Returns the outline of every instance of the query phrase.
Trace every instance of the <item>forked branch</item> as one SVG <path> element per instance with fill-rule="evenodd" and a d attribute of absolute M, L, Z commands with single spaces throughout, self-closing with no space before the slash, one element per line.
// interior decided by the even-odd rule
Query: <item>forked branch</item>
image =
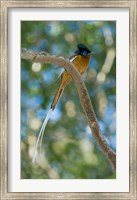
<path fill-rule="evenodd" d="M 21 54 L 21 58 L 23 59 L 30 60 L 34 62 L 47 63 L 52 64 L 56 64 L 64 68 L 67 72 L 71 74 L 71 76 L 75 83 L 80 98 L 81 104 L 86 116 L 93 135 L 95 139 L 95 140 L 111 164 L 114 170 L 115 168 L 116 170 L 116 154 L 111 148 L 106 141 L 104 137 L 98 124 L 94 110 L 91 102 L 85 85 L 81 78 L 81 76 L 79 72 L 72 62 L 70 62 L 69 59 L 65 59 L 62 57 L 58 57 L 54 55 L 51 55 L 45 52 L 38 52 L 30 50 L 24 49 L 22 49 Z"/>

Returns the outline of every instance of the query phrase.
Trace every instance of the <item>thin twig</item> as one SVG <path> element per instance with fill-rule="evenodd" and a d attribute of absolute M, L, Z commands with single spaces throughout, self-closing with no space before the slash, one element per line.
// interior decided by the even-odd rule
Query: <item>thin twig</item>
<path fill-rule="evenodd" d="M 89 126 L 90 126 L 92 133 L 97 143 L 111 164 L 114 170 L 115 168 L 116 170 L 116 154 L 111 148 L 106 141 L 104 137 L 98 124 L 94 110 L 91 102 L 85 85 L 81 78 L 81 76 L 79 72 L 72 62 L 70 62 L 69 59 L 65 59 L 62 57 L 56 57 L 55 55 L 51 55 L 45 52 L 36 52 L 31 50 L 23 49 L 22 48 L 21 54 L 21 58 L 23 59 L 30 60 L 34 62 L 56 64 L 64 68 L 71 76 L 74 81 L 77 88 L 81 103 L 83 109 L 87 118 Z"/>

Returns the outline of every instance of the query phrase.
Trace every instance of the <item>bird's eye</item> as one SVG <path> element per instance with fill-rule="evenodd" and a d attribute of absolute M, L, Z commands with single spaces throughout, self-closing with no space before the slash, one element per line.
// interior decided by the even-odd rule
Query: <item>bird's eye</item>
<path fill-rule="evenodd" d="M 85 51 L 83 51 L 82 54 L 83 56 L 87 56 L 87 52 Z"/>

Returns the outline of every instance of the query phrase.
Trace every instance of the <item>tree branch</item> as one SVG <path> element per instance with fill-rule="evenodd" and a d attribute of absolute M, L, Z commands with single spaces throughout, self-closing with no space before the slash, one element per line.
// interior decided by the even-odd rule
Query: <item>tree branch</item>
<path fill-rule="evenodd" d="M 109 146 L 104 137 L 103 134 L 102 134 L 96 118 L 95 113 L 88 94 L 86 87 L 83 81 L 82 81 L 80 73 L 74 65 L 74 64 L 69 61 L 69 59 L 65 59 L 62 57 L 56 57 L 55 55 L 51 55 L 45 52 L 37 52 L 30 50 L 25 49 L 23 48 L 21 52 L 21 58 L 23 59 L 30 60 L 34 62 L 47 63 L 52 64 L 56 64 L 64 68 L 65 68 L 66 71 L 71 74 L 72 78 L 74 81 L 80 98 L 81 104 L 86 116 L 93 135 L 97 143 L 103 152 L 104 154 L 111 164 L 114 170 L 115 168 L 116 170 L 116 154 Z"/>

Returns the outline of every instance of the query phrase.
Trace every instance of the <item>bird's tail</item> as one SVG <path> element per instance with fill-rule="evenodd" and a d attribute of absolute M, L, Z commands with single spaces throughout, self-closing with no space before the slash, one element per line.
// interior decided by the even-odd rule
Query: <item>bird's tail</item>
<path fill-rule="evenodd" d="M 56 93 L 54 97 L 53 101 L 51 105 L 51 109 L 54 110 L 62 94 L 64 90 L 64 86 L 61 85 L 63 84 L 61 84 Z"/>
<path fill-rule="evenodd" d="M 63 84 L 61 84 L 56 93 L 52 103 L 51 106 L 50 110 L 49 110 L 43 123 L 39 133 L 38 136 L 35 147 L 33 156 L 32 161 L 34 163 L 36 159 L 38 149 L 38 145 L 40 149 L 40 156 L 41 154 L 42 146 L 42 142 L 45 129 L 49 119 L 50 119 L 50 117 L 52 113 L 60 98 L 64 90 L 64 87 L 61 85 Z"/>
<path fill-rule="evenodd" d="M 43 123 L 39 133 L 38 136 L 35 147 L 33 156 L 32 161 L 32 163 L 34 163 L 36 159 L 38 148 L 38 144 L 40 148 L 40 154 L 41 156 L 42 143 L 44 132 L 48 121 L 51 115 L 53 110 L 51 109 L 50 109 L 47 114 L 45 119 Z"/>

